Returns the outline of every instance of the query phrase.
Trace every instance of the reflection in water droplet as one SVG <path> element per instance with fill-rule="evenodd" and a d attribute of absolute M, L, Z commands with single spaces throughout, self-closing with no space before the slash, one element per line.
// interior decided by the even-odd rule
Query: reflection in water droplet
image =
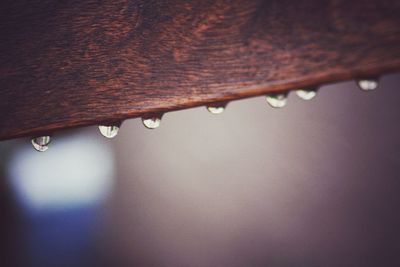
<path fill-rule="evenodd" d="M 221 114 L 225 109 L 225 105 L 222 105 L 218 106 L 207 106 L 207 109 L 210 113 L 215 114 Z"/>
<path fill-rule="evenodd" d="M 287 103 L 287 92 L 283 92 L 285 93 L 271 93 L 267 95 L 266 94 L 266 99 L 269 105 L 275 108 L 280 108 L 284 107 Z"/>
<path fill-rule="evenodd" d="M 304 100 L 309 100 L 313 99 L 316 95 L 317 94 L 317 90 L 315 89 L 298 89 L 300 90 L 296 90 L 296 92 L 297 96 Z"/>
<path fill-rule="evenodd" d="M 157 114 L 159 115 L 153 115 L 149 117 L 143 117 L 142 120 L 143 123 L 146 128 L 150 129 L 154 129 L 159 127 L 161 123 L 161 121 L 162 113 L 161 115 Z"/>
<path fill-rule="evenodd" d="M 117 125 L 99 125 L 99 128 L 100 132 L 104 137 L 109 138 L 115 138 L 113 137 L 117 136 L 120 126 L 120 124 L 115 124 Z"/>
<path fill-rule="evenodd" d="M 36 151 L 42 152 L 46 151 L 50 142 L 50 136 L 42 136 L 40 137 L 36 137 L 31 140 L 31 142 Z"/>
<path fill-rule="evenodd" d="M 378 86 L 378 79 L 361 79 L 363 80 L 358 80 L 357 83 L 360 89 L 365 90 L 363 91 L 368 91 L 375 90 Z"/>

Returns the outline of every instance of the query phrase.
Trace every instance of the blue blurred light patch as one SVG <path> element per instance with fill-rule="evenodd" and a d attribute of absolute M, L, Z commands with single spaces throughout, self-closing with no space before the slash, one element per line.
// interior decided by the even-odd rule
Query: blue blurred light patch
<path fill-rule="evenodd" d="M 16 151 L 11 158 L 8 170 L 8 175 L 9 181 L 16 192 L 17 198 L 21 201 L 24 206 L 32 211 L 44 212 L 78 208 L 100 204 L 110 193 L 112 188 L 114 172 L 114 153 L 111 145 L 100 138 L 96 136 L 83 132 L 83 133 L 68 137 L 60 138 L 54 138 L 49 150 L 43 153 L 39 153 L 35 151 L 28 145 L 24 146 Z"/>

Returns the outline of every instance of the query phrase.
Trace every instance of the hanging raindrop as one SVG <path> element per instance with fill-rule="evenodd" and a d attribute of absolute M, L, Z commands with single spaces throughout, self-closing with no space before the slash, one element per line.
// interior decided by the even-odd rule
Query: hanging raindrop
<path fill-rule="evenodd" d="M 369 91 L 374 90 L 378 87 L 378 79 L 373 78 L 371 79 L 361 79 L 357 81 L 359 88 L 365 91 Z"/>
<path fill-rule="evenodd" d="M 161 123 L 162 114 L 155 114 L 157 115 L 152 115 L 148 117 L 143 117 L 142 120 L 144 126 L 149 129 L 154 129 L 159 127 Z"/>
<path fill-rule="evenodd" d="M 273 107 L 274 108 L 281 108 L 287 105 L 287 92 L 283 92 L 285 93 L 271 93 L 267 95 L 266 94 L 266 99 L 269 105 Z"/>
<path fill-rule="evenodd" d="M 31 142 L 36 151 L 42 152 L 46 151 L 51 140 L 50 136 L 39 136 L 41 137 L 36 137 L 32 139 L 31 138 Z"/>
<path fill-rule="evenodd" d="M 220 114 L 225 110 L 226 106 L 226 104 L 221 104 L 219 105 L 211 105 L 206 107 L 208 111 L 212 114 Z"/>
<path fill-rule="evenodd" d="M 300 89 L 295 91 L 298 97 L 304 100 L 309 100 L 313 99 L 316 95 L 317 93 L 317 89 Z"/>
<path fill-rule="evenodd" d="M 121 124 L 119 123 L 120 124 L 108 125 L 100 125 L 98 126 L 101 134 L 105 137 L 108 138 L 113 138 L 117 136 Z"/>

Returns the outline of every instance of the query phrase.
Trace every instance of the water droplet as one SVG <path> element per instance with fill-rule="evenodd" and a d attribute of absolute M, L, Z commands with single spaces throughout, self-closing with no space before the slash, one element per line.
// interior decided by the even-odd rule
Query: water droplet
<path fill-rule="evenodd" d="M 159 127 L 161 123 L 161 120 L 162 114 L 160 115 L 153 115 L 149 117 L 143 117 L 142 120 L 143 123 L 146 128 L 150 129 L 154 129 Z"/>
<path fill-rule="evenodd" d="M 361 89 L 365 91 L 369 91 L 374 90 L 378 87 L 378 79 L 360 79 L 362 80 L 358 80 L 357 83 L 360 89 Z"/>
<path fill-rule="evenodd" d="M 98 126 L 101 134 L 105 137 L 108 138 L 113 138 L 117 136 L 120 126 L 120 124 L 117 124 L 113 125 L 100 125 Z"/>
<path fill-rule="evenodd" d="M 315 89 L 298 89 L 300 90 L 296 90 L 296 92 L 297 96 L 304 100 L 309 100 L 313 99 L 316 95 L 317 94 L 317 90 Z"/>
<path fill-rule="evenodd" d="M 39 136 L 41 137 L 36 137 L 32 139 L 31 138 L 31 142 L 36 151 L 42 152 L 46 151 L 51 140 L 50 136 Z"/>
<path fill-rule="evenodd" d="M 266 94 L 266 99 L 269 105 L 275 108 L 280 108 L 284 107 L 287 103 L 287 92 L 283 92 L 285 93 L 271 93 L 267 95 Z"/>
<path fill-rule="evenodd" d="M 207 106 L 207 109 L 210 113 L 215 114 L 221 114 L 225 109 L 225 105 L 222 105 L 218 106 Z"/>

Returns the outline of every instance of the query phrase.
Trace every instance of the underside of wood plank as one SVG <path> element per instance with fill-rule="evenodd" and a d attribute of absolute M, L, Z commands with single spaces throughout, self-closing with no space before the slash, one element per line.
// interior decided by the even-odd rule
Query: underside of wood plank
<path fill-rule="evenodd" d="M 330 82 L 374 76 L 400 70 L 400 2 L 396 0 L 364 1 L 358 0 L 302 0 L 298 1 L 280 0 L 198 0 L 194 1 L 116 0 L 44 1 L 5 0 L 0 5 L 0 139 L 47 134 L 60 129 L 118 121 L 154 113 L 165 112 L 264 94 L 269 92 L 316 86 Z"/>

